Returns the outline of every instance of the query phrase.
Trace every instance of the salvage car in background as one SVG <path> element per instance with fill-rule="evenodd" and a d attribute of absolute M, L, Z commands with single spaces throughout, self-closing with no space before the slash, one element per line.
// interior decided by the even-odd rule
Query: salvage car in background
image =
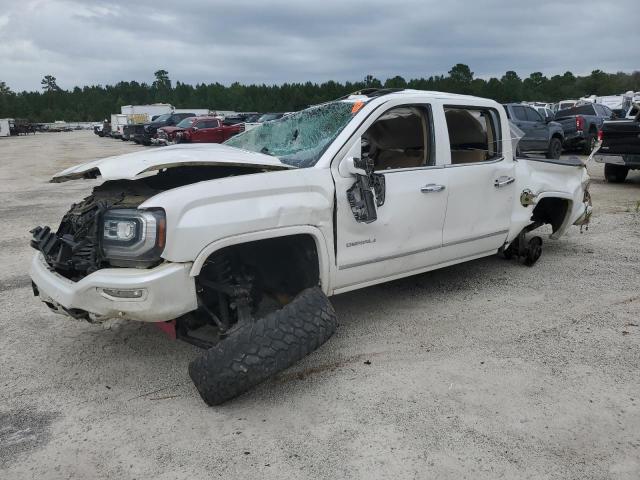
<path fill-rule="evenodd" d="M 613 113 L 607 106 L 593 103 L 579 105 L 568 109 L 556 111 L 555 120 L 562 126 L 564 133 L 564 147 L 568 149 L 579 149 L 585 154 L 590 154 L 596 145 L 599 130 L 602 126 L 604 121 L 612 118 Z"/>
<path fill-rule="evenodd" d="M 135 129 L 134 132 L 133 138 L 136 143 L 140 143 L 144 145 L 151 145 L 153 139 L 156 135 L 158 129 L 162 127 L 176 125 L 185 118 L 194 117 L 196 113 L 187 112 L 183 113 L 169 113 L 161 115 L 151 122 L 146 123 Z"/>
<path fill-rule="evenodd" d="M 544 119 L 538 111 L 533 107 L 523 104 L 512 103 L 503 105 L 509 119 L 526 134 L 519 140 L 517 156 L 521 153 L 538 152 L 544 153 L 548 159 L 559 159 L 561 155 L 564 139 L 564 134 L 562 126 L 558 123 Z"/>
<path fill-rule="evenodd" d="M 502 106 L 491 100 L 447 93 L 369 89 L 339 100 L 308 108 L 234 136 L 224 144 L 177 145 L 98 160 L 72 167 L 54 176 L 52 182 L 103 177 L 90 196 L 70 207 L 57 229 L 35 227 L 31 244 L 37 251 L 30 266 L 34 291 L 52 311 L 93 322 L 114 318 L 158 323 L 180 338 L 206 349 L 189 367 L 190 375 L 205 403 L 218 404 L 237 396 L 321 346 L 338 327 L 329 296 L 503 252 L 532 266 L 540 258 L 542 239 L 530 233 L 548 223 L 556 239 L 574 224 L 588 223 L 590 212 L 587 170 L 579 160 L 515 159 L 509 122 Z"/>
<path fill-rule="evenodd" d="M 625 181 L 629 171 L 640 169 L 640 110 L 636 104 L 636 116 L 632 119 L 613 120 L 604 122 L 599 135 L 599 142 L 592 154 L 596 162 L 604 163 L 604 174 L 607 181 L 613 183 L 621 183 Z"/>
<path fill-rule="evenodd" d="M 221 143 L 244 130 L 244 124 L 225 125 L 218 117 L 189 117 L 183 120 L 175 126 L 168 126 L 158 129 L 157 137 L 152 139 L 152 143 L 162 145 L 168 145 L 174 143 Z"/>

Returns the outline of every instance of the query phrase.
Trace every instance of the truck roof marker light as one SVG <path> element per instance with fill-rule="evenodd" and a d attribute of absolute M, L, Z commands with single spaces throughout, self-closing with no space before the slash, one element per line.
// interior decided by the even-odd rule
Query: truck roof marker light
<path fill-rule="evenodd" d="M 351 112 L 353 114 L 355 114 L 365 106 L 364 102 L 360 100 L 354 102 Z"/>

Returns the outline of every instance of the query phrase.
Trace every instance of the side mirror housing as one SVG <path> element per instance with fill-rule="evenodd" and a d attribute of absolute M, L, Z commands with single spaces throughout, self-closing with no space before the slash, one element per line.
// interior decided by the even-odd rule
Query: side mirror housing
<path fill-rule="evenodd" d="M 339 169 L 340 173 L 344 176 L 352 176 L 359 175 L 366 176 L 367 174 L 366 170 L 360 166 L 361 159 L 353 157 L 346 157 L 340 164 Z"/>

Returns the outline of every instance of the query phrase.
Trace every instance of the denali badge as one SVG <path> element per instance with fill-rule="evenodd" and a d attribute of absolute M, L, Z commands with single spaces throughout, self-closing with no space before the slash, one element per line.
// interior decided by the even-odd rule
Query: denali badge
<path fill-rule="evenodd" d="M 376 241 L 376 239 L 374 237 L 373 239 L 369 239 L 351 242 L 347 242 L 346 245 L 347 248 L 355 246 L 358 246 L 366 244 L 375 243 Z"/>

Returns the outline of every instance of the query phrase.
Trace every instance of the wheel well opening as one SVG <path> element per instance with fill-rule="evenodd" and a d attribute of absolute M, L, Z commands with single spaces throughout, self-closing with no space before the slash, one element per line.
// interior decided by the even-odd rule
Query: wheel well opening
<path fill-rule="evenodd" d="M 213 253 L 205 262 L 199 276 L 208 277 L 214 269 L 216 274 L 220 273 L 214 268 L 221 258 L 228 264 L 229 274 L 233 275 L 241 272 L 250 276 L 259 289 L 274 293 L 282 293 L 288 295 L 294 295 L 306 288 L 312 287 L 320 284 L 320 273 L 318 255 L 315 239 L 309 234 L 301 234 L 254 241 L 230 246 Z"/>
<path fill-rule="evenodd" d="M 552 197 L 548 197 L 540 200 L 537 204 L 532 213 L 531 219 L 534 223 L 542 225 L 545 224 L 550 224 L 554 233 L 561 227 L 569 209 L 570 201 L 566 199 Z"/>
<path fill-rule="evenodd" d="M 196 278 L 197 309 L 176 320 L 176 336 L 197 346 L 208 348 L 220 341 L 236 326 L 251 322 L 285 306 L 306 289 L 320 285 L 320 268 L 315 239 L 308 233 L 242 243 L 223 248 L 211 254 L 205 261 L 199 274 Z"/>

